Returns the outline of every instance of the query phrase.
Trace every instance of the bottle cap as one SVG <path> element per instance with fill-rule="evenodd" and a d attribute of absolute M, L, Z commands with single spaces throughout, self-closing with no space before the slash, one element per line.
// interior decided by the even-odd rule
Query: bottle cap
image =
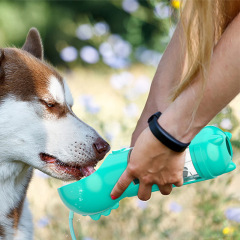
<path fill-rule="evenodd" d="M 200 131 L 192 141 L 189 147 L 190 152 L 194 167 L 200 176 L 205 179 L 210 179 L 231 171 L 236 168 L 235 162 L 234 164 L 232 160 L 233 153 L 230 141 L 231 133 L 224 132 L 220 129 L 216 127 L 212 126 L 207 126 Z"/>

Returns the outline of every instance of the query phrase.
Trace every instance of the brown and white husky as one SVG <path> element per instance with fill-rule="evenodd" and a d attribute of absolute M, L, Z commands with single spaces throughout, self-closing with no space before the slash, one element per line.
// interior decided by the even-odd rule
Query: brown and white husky
<path fill-rule="evenodd" d="M 72 111 L 73 100 L 70 91 L 66 82 L 56 70 L 43 60 L 43 51 L 41 39 L 37 30 L 33 27 L 29 32 L 25 42 L 21 49 L 13 48 L 4 48 L 0 49 L 0 239 L 9 240 L 13 239 L 24 240 L 28 240 L 33 239 L 33 231 L 32 220 L 25 196 L 32 175 L 33 167 L 53 177 L 64 180 L 79 180 L 81 177 L 90 175 L 94 170 L 96 163 L 103 158 L 110 148 L 108 144 L 103 140 L 95 130 L 80 120 Z"/>

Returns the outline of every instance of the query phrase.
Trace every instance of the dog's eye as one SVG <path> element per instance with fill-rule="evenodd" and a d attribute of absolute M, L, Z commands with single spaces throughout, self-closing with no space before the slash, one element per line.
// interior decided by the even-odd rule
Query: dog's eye
<path fill-rule="evenodd" d="M 49 108 L 51 108 L 55 107 L 55 104 L 53 103 L 48 102 L 44 100 L 40 100 L 40 102 Z"/>
<path fill-rule="evenodd" d="M 50 108 L 54 107 L 56 105 L 48 103 L 47 102 L 47 106 Z"/>

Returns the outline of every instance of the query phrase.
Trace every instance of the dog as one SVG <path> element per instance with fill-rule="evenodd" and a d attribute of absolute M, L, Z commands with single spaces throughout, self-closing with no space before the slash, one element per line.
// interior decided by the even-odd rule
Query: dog
<path fill-rule="evenodd" d="M 32 176 L 33 169 L 35 168 L 55 178 L 63 180 L 78 180 L 95 172 L 94 168 L 98 161 L 104 158 L 105 154 L 109 151 L 110 147 L 108 143 L 102 139 L 96 131 L 78 118 L 72 110 L 73 100 L 70 90 L 66 82 L 54 68 L 43 60 L 43 50 L 41 38 L 37 29 L 31 28 L 21 49 L 15 48 L 4 48 L 0 49 L 0 160 L 0 239 L 9 240 L 29 240 L 33 239 L 33 227 L 31 214 L 27 203 L 26 196 L 27 189 Z"/>

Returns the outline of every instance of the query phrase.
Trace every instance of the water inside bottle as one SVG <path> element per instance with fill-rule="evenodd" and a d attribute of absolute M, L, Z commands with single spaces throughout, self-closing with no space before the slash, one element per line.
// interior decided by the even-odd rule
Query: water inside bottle
<path fill-rule="evenodd" d="M 200 178 L 200 177 L 197 172 L 193 164 L 190 154 L 189 148 L 186 149 L 186 154 L 184 167 L 183 174 L 184 183 L 192 181 L 194 181 Z"/>

